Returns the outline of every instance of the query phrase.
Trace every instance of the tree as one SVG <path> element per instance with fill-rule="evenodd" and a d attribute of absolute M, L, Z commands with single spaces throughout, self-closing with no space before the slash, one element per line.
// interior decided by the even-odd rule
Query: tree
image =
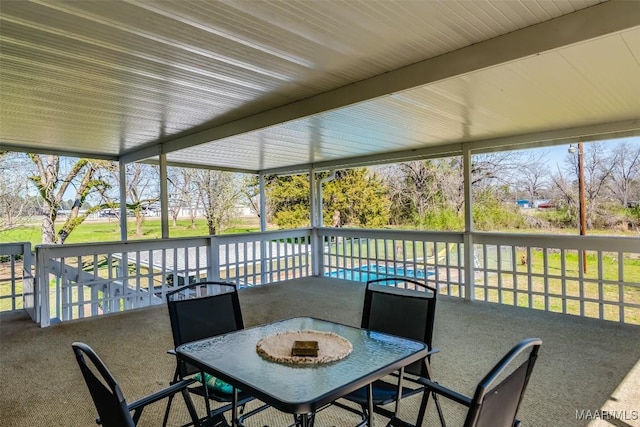
<path fill-rule="evenodd" d="M 377 227 L 387 225 L 390 218 L 390 208 L 391 204 L 386 193 L 386 187 L 378 175 L 364 168 L 337 171 L 334 179 L 324 184 L 323 191 L 323 219 L 324 225 L 331 225 L 335 224 L 368 227 Z M 266 188 L 271 222 L 283 228 L 291 228 L 309 226 L 310 222 L 310 187 L 308 175 L 293 175 L 278 177 L 268 177 L 266 181 Z M 326 172 L 319 177 L 327 176 Z"/>
<path fill-rule="evenodd" d="M 310 225 L 310 188 L 308 175 L 290 175 L 288 176 L 270 176 L 265 179 L 269 220 L 282 228 L 296 228 Z"/>
<path fill-rule="evenodd" d="M 233 216 L 236 203 L 241 195 L 235 174 L 228 172 L 209 170 L 195 170 L 194 179 L 200 204 L 203 208 L 208 227 L 209 233 L 214 235 L 221 231 L 227 224 L 230 218 Z"/>
<path fill-rule="evenodd" d="M 189 228 L 196 229 L 196 224 L 195 222 L 198 210 L 198 191 L 196 183 L 196 170 L 191 168 L 170 168 L 168 171 L 169 187 L 169 213 L 173 221 L 174 228 L 177 224 L 177 219 L 180 212 L 184 209 L 188 210 L 191 223 Z"/>
<path fill-rule="evenodd" d="M 607 216 L 604 206 L 609 194 L 609 183 L 618 161 L 615 153 L 606 153 L 603 145 L 596 143 L 584 144 L 584 173 L 587 228 L 593 228 L 596 221 L 601 217 Z M 571 153 L 565 159 L 565 167 L 551 176 L 555 191 L 560 193 L 567 207 L 570 221 L 572 226 L 577 226 L 579 207 L 579 175 L 578 166 L 579 160 L 578 155 Z"/>
<path fill-rule="evenodd" d="M 80 213 L 80 209 L 91 194 L 95 192 L 102 192 L 109 185 L 104 181 L 96 178 L 96 172 L 101 167 L 99 162 L 83 159 L 75 160 L 67 170 L 61 170 L 61 157 L 54 155 L 41 155 L 31 153 L 26 154 L 36 166 L 38 174 L 33 175 L 28 178 L 36 187 L 43 201 L 42 212 L 42 243 L 47 244 L 57 243 L 63 244 L 76 227 L 80 224 L 93 212 L 100 209 L 99 205 Z M 62 226 L 56 233 L 55 224 L 62 201 L 69 190 L 73 196 L 73 204 Z M 65 159 L 64 163 L 72 159 Z"/>
<path fill-rule="evenodd" d="M 390 217 L 390 203 L 385 185 L 376 172 L 372 172 L 365 168 L 337 170 L 335 179 L 326 183 L 323 192 L 323 219 L 324 225 L 332 225 L 337 222 L 347 225 L 366 227 L 380 227 L 388 225 Z"/>
<path fill-rule="evenodd" d="M 547 153 L 542 153 L 536 156 L 530 155 L 518 168 L 518 173 L 516 177 L 516 184 L 518 188 L 523 190 L 532 206 L 535 200 L 546 197 L 549 185 L 548 172 L 545 159 Z"/>
<path fill-rule="evenodd" d="M 245 198 L 248 202 L 252 210 L 257 213 L 259 219 L 261 215 L 260 200 L 259 179 L 257 175 L 250 175 L 244 178 L 244 183 L 242 186 L 242 192 Z"/>
<path fill-rule="evenodd" d="M 24 156 L 16 153 L 0 152 L 0 173 L 3 177 L 0 181 L 0 228 L 8 229 L 15 227 L 23 216 L 28 215 L 33 215 L 37 206 L 33 197 L 30 196 L 28 190 L 29 185 L 28 178 L 29 165 L 24 163 L 30 161 Z"/>
<path fill-rule="evenodd" d="M 631 200 L 630 197 L 634 194 L 636 198 L 640 197 L 640 144 L 633 146 L 630 144 L 623 142 L 616 147 L 613 151 L 615 166 L 612 171 L 608 187 L 615 198 L 621 203 L 622 207 L 626 208 Z"/>
<path fill-rule="evenodd" d="M 462 161 L 460 157 L 453 157 L 440 159 L 414 161 L 391 166 L 386 170 L 385 179 L 391 199 L 394 221 L 399 224 L 405 224 L 410 223 L 417 228 L 442 229 L 460 228 L 460 221 L 450 219 L 460 216 L 464 203 L 464 192 L 462 173 Z"/>

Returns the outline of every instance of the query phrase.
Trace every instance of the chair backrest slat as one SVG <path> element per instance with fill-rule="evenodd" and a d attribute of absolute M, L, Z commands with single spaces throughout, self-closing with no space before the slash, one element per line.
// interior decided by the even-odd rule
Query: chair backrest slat
<path fill-rule="evenodd" d="M 469 427 L 512 427 L 516 419 L 517 413 L 537 358 L 537 354 L 541 344 L 541 340 L 537 338 L 530 338 L 522 341 L 503 357 L 499 363 L 492 369 L 478 385 L 464 426 Z M 509 373 L 511 363 L 528 349 L 530 351 L 525 361 Z M 503 378 L 497 386 L 492 384 L 499 378 Z"/>
<path fill-rule="evenodd" d="M 105 427 L 134 427 L 135 425 L 128 409 L 127 403 L 119 386 L 115 379 L 106 366 L 95 352 L 87 345 L 83 343 L 75 342 L 71 345 L 86 383 L 99 415 L 101 425 Z"/>
<path fill-rule="evenodd" d="M 361 327 L 424 342 L 431 348 L 432 342 L 437 290 L 413 279 L 398 277 L 391 277 L 367 281 Z M 426 377 L 425 365 L 420 361 L 406 367 L 405 372 Z"/>
<path fill-rule="evenodd" d="M 244 325 L 236 286 L 232 283 L 220 282 L 200 282 L 187 285 L 168 293 L 167 300 L 174 345 L 176 347 L 183 344 L 242 329 Z M 182 363 L 180 375 L 185 376 L 198 371 L 195 368 Z"/>

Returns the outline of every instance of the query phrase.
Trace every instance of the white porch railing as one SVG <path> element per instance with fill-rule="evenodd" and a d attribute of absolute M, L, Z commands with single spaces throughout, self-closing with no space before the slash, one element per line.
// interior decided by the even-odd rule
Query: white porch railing
<path fill-rule="evenodd" d="M 33 299 L 37 296 L 34 292 L 33 257 L 30 242 L 20 242 L 18 243 L 10 243 L 0 244 L 0 311 L 12 311 L 24 309 L 30 314 L 33 319 L 37 321 L 34 309 L 36 303 Z"/>
<path fill-rule="evenodd" d="M 464 233 L 318 228 L 195 238 L 36 247 L 37 289 L 30 297 L 33 316 L 41 325 L 162 303 L 168 290 L 176 286 L 202 279 L 232 281 L 243 287 L 314 275 L 359 281 L 382 276 L 399 275 L 421 278 L 448 295 L 640 325 L 640 239 L 588 236 L 475 233 L 465 237 L 474 244 L 472 254 L 465 254 Z M 473 260 L 473 269 L 469 273 L 465 268 L 464 259 Z M 587 273 L 582 268 L 583 252 L 587 257 Z M 3 252 L 10 246 L 2 243 Z"/>
<path fill-rule="evenodd" d="M 476 233 L 473 238 L 480 265 L 476 267 L 475 294 L 476 299 L 549 311 L 635 324 L 640 324 L 640 238 L 561 235 L 539 235 Z M 583 269 L 583 259 L 586 255 L 586 273 Z"/>
<path fill-rule="evenodd" d="M 458 297 L 465 297 L 464 280 L 463 236 L 461 233 L 435 232 L 372 230 L 333 228 L 322 228 L 317 231 L 323 243 L 323 272 L 325 276 L 358 281 L 364 281 L 382 276 L 398 275 L 423 279 L 429 284 L 439 288 L 441 292 Z"/>
<path fill-rule="evenodd" d="M 39 303 L 40 323 L 43 327 L 56 322 L 82 318 L 164 303 L 166 292 L 176 286 L 200 280 L 227 280 L 236 282 L 242 287 L 308 275 L 310 230 L 304 229 L 279 232 L 255 233 L 229 236 L 136 241 L 93 244 L 49 245 L 36 247 L 37 275 L 40 299 Z"/>
<path fill-rule="evenodd" d="M 554 235 L 535 235 L 496 233 L 472 233 L 474 251 L 469 258 L 474 260 L 471 283 L 465 283 L 464 233 L 452 233 L 321 228 L 318 232 L 324 244 L 323 268 L 326 276 L 359 281 L 386 275 L 400 275 L 422 278 L 448 295 L 601 319 L 640 325 L 640 239 L 629 237 Z M 588 266 L 585 273 L 582 268 L 584 255 Z"/>

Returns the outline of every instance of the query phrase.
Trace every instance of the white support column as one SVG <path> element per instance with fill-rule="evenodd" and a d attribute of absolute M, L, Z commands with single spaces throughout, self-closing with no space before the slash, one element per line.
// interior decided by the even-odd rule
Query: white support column
<path fill-rule="evenodd" d="M 120 217 L 121 241 L 126 242 L 127 240 L 127 210 L 126 173 L 126 163 L 120 158 L 119 164 L 120 186 Z"/>
<path fill-rule="evenodd" d="M 266 203 L 265 188 L 264 177 L 263 173 L 258 175 L 259 191 L 260 226 L 260 229 L 263 233 L 267 231 L 266 210 Z M 267 284 L 268 276 L 267 243 L 263 237 L 260 242 L 260 248 L 261 270 L 260 274 L 261 280 L 261 284 Z"/>
<path fill-rule="evenodd" d="M 259 191 L 259 198 L 260 220 L 260 228 L 261 232 L 267 231 L 266 210 L 266 203 L 265 188 L 264 177 L 263 173 L 258 175 Z"/>
<path fill-rule="evenodd" d="M 321 275 L 323 254 L 322 249 L 322 243 L 318 234 L 318 227 L 321 227 L 320 218 L 318 211 L 322 209 L 321 203 L 318 203 L 317 188 L 317 182 L 315 169 L 312 167 L 309 171 L 310 193 L 310 201 L 311 205 L 310 209 L 311 223 L 311 234 L 312 266 L 312 275 L 317 277 Z"/>
<path fill-rule="evenodd" d="M 217 240 L 215 236 L 209 236 L 209 246 L 207 254 L 207 281 L 218 281 L 220 278 L 219 272 L 220 270 L 220 264 L 219 257 L 220 253 L 219 246 Z"/>
<path fill-rule="evenodd" d="M 36 275 L 35 292 L 37 293 L 39 306 L 35 306 L 39 312 L 36 321 L 39 322 L 42 328 L 50 326 L 50 307 L 49 276 L 48 272 L 49 268 L 48 255 L 45 248 L 37 246 L 36 249 Z"/>
<path fill-rule="evenodd" d="M 318 224 L 319 217 L 318 216 L 318 202 L 316 193 L 317 189 L 317 181 L 315 171 L 312 167 L 309 170 L 310 196 L 310 218 L 311 228 L 322 226 Z"/>
<path fill-rule="evenodd" d="M 168 200 L 168 190 L 167 167 L 166 154 L 163 153 L 159 155 L 160 179 L 160 194 L 161 216 L 161 237 L 165 239 L 169 238 L 169 223 Z"/>
<path fill-rule="evenodd" d="M 472 165 L 471 152 L 468 145 L 463 145 L 463 165 L 465 221 L 464 244 L 464 261 L 465 299 L 471 301 L 475 300 L 475 262 L 473 240 L 474 227 L 473 220 L 472 174 Z"/>

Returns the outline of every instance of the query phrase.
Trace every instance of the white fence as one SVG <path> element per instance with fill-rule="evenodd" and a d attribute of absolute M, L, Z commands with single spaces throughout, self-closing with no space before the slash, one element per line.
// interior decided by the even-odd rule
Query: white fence
<path fill-rule="evenodd" d="M 82 318 L 164 303 L 167 291 L 177 286 L 201 280 L 226 280 L 238 283 L 241 287 L 309 275 L 310 270 L 308 266 L 310 229 L 279 232 L 255 233 L 228 236 L 116 242 L 93 244 L 45 245 L 36 247 L 37 280 L 39 289 L 39 320 L 42 327 L 56 322 Z"/>
<path fill-rule="evenodd" d="M 314 275 L 356 281 L 391 275 L 415 277 L 439 288 L 441 293 L 452 296 L 640 325 L 640 239 L 587 236 L 474 233 L 470 236 L 462 233 L 318 228 L 206 237 L 74 245 L 50 245 L 36 247 L 37 292 L 33 292 L 33 280 L 24 275 L 27 291 L 24 306 L 41 325 L 163 303 L 168 289 L 198 280 L 229 280 L 243 287 Z M 19 281 L 11 281 L 13 293 L 5 298 L 14 310 L 19 308 Z M 471 254 L 465 252 L 465 239 L 473 244 Z M 465 258 L 474 266 L 469 272 L 465 267 Z M 14 246 L 1 244 L 4 253 Z M 582 268 L 585 255 L 587 271 Z"/>
<path fill-rule="evenodd" d="M 18 243 L 8 243 L 0 244 L 0 256 L 1 260 L 0 279 L 0 311 L 14 311 L 20 309 L 25 309 L 31 316 L 35 320 L 37 320 L 34 308 L 36 303 L 33 299 L 37 296 L 34 291 L 33 258 L 30 242 L 20 242 Z"/>
<path fill-rule="evenodd" d="M 323 268 L 325 276 L 361 281 L 385 275 L 417 277 L 439 288 L 441 293 L 464 298 L 498 303 L 640 325 L 640 239 L 631 237 L 579 236 L 567 235 L 534 235 L 499 233 L 476 233 L 472 234 L 473 250 L 468 259 L 474 260 L 470 283 L 466 282 L 464 234 L 458 233 L 340 229 L 323 228 L 318 230 L 324 244 Z M 582 266 L 586 256 L 586 273 Z"/>
<path fill-rule="evenodd" d="M 475 277 L 475 299 L 555 312 L 636 324 L 640 324 L 640 239 L 619 237 L 556 235 L 538 235 L 479 233 L 474 235 L 475 251 L 480 261 Z"/>
<path fill-rule="evenodd" d="M 465 297 L 464 277 L 463 237 L 461 233 L 372 230 L 329 228 L 322 228 L 317 231 L 323 243 L 323 275 L 330 277 L 359 281 L 364 281 L 382 276 L 405 276 L 423 279 L 429 284 L 440 289 L 445 294 L 460 297 Z"/>

